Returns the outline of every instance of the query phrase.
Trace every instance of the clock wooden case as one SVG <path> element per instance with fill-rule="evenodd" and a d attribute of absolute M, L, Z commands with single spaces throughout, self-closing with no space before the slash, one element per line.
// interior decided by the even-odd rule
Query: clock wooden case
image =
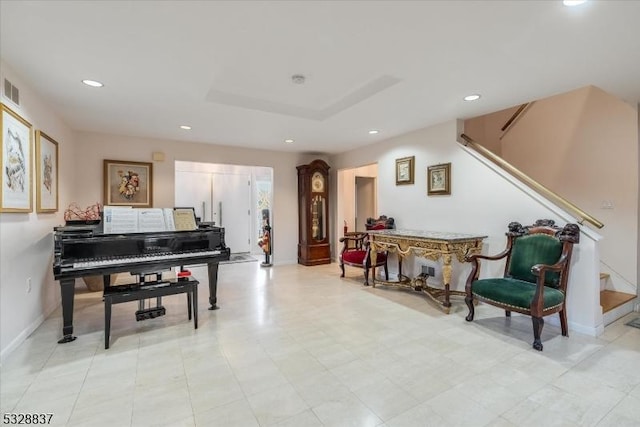
<path fill-rule="evenodd" d="M 329 222 L 328 191 L 328 175 L 330 167 L 323 160 L 317 159 L 306 165 L 297 166 L 298 173 L 299 229 L 298 263 L 309 266 L 330 263 Z"/>

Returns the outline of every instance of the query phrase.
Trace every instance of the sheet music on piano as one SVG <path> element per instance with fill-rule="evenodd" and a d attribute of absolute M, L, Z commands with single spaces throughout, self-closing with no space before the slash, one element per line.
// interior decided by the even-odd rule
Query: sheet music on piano
<path fill-rule="evenodd" d="M 165 222 L 167 232 L 168 231 L 176 231 L 176 229 L 174 217 L 174 210 L 170 208 L 164 208 L 163 211 Z"/>
<path fill-rule="evenodd" d="M 174 208 L 174 212 L 173 212 L 176 230 L 193 230 L 197 229 L 197 226 L 195 218 L 195 212 L 193 208 Z"/>
<path fill-rule="evenodd" d="M 167 231 L 165 220 L 164 213 L 162 209 L 152 208 L 146 208 L 142 209 L 136 209 L 138 212 L 138 232 L 150 232 Z"/>
<path fill-rule="evenodd" d="M 140 208 L 105 206 L 103 215 L 104 219 L 103 233 L 108 234 L 140 233 L 151 232 L 176 231 L 173 208 Z"/>
<path fill-rule="evenodd" d="M 134 233 L 138 231 L 138 215 L 137 211 L 130 207 L 124 207 L 104 206 L 103 217 L 103 231 L 105 234 L 118 233 Z"/>

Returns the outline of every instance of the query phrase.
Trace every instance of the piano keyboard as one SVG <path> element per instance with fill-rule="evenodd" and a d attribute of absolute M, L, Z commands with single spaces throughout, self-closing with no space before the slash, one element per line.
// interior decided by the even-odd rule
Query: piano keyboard
<path fill-rule="evenodd" d="M 174 260 L 187 258 L 212 256 L 221 254 L 221 250 L 209 250 L 205 251 L 200 251 L 180 253 L 173 253 L 153 254 L 129 257 L 111 257 L 103 259 L 92 259 L 84 261 L 73 262 L 73 269 L 79 268 L 78 269 L 108 266 L 111 265 L 117 265 L 155 261 Z"/>

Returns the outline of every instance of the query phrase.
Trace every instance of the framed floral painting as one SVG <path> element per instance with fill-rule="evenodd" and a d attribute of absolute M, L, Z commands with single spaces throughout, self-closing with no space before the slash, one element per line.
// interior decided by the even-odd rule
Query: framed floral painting
<path fill-rule="evenodd" d="M 451 195 L 451 163 L 447 163 L 431 166 L 427 168 L 428 195 Z"/>
<path fill-rule="evenodd" d="M 152 189 L 153 167 L 153 163 L 113 160 L 104 160 L 104 206 L 128 206 L 141 208 L 146 207 L 152 207 L 153 203 L 152 197 L 153 195 Z"/>
<path fill-rule="evenodd" d="M 396 160 L 396 185 L 414 184 L 414 170 L 415 156 L 408 157 L 402 158 Z"/>
<path fill-rule="evenodd" d="M 54 212 L 58 211 L 58 143 L 39 129 L 36 133 L 36 212 Z"/>

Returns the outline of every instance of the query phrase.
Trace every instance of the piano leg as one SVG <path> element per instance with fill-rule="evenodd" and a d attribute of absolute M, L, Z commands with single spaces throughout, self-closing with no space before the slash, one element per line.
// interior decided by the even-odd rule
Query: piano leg
<path fill-rule="evenodd" d="M 198 327 L 198 303 L 197 299 L 198 293 L 198 284 L 196 283 L 193 289 L 192 297 L 193 301 L 193 308 L 194 324 L 194 328 L 197 329 Z"/>
<path fill-rule="evenodd" d="M 75 283 L 74 277 L 60 280 L 62 306 L 63 322 L 63 338 L 58 341 L 58 343 L 67 343 L 75 340 L 77 338 L 71 334 L 73 334 L 73 317 L 74 305 Z"/>
<path fill-rule="evenodd" d="M 209 262 L 208 265 L 208 270 L 209 292 L 209 301 L 210 305 L 209 310 L 215 310 L 220 308 L 216 305 L 217 301 L 217 288 L 218 270 L 219 262 Z"/>

